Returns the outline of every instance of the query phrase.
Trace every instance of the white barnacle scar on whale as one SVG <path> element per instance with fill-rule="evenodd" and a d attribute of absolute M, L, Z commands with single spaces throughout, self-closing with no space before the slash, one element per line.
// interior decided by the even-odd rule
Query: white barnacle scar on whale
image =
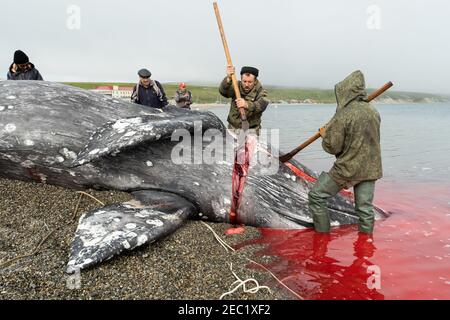
<path fill-rule="evenodd" d="M 25 146 L 32 146 L 34 145 L 34 141 L 33 141 L 29 139 L 25 139 L 23 143 L 24 143 Z"/>
<path fill-rule="evenodd" d="M 131 125 L 135 124 L 139 124 L 142 123 L 142 118 L 138 117 L 134 117 L 136 118 L 124 119 L 120 119 L 115 122 L 112 126 L 113 129 L 117 130 L 118 133 L 122 133 L 126 131 L 124 130 Z"/>
<path fill-rule="evenodd" d="M 0 111 L 11 110 L 13 110 L 15 107 L 12 105 L 5 106 L 1 105 L 0 106 Z"/>
<path fill-rule="evenodd" d="M 15 131 L 16 129 L 16 125 L 12 123 L 8 123 L 7 125 L 6 123 L 5 130 L 7 133 L 11 133 Z"/>

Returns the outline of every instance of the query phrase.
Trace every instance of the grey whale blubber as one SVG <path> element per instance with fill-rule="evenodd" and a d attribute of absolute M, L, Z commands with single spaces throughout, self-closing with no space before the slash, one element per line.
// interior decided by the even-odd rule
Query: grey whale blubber
<path fill-rule="evenodd" d="M 210 164 L 174 164 L 171 159 L 173 148 L 179 143 L 170 139 L 176 129 L 196 130 L 195 122 L 202 122 L 202 131 L 215 130 L 227 136 L 225 126 L 213 113 L 184 110 L 169 106 L 163 111 L 117 100 L 74 87 L 61 84 L 38 81 L 1 81 L 0 86 L 0 175 L 7 178 L 51 184 L 77 189 L 121 190 L 131 193 L 136 200 L 130 202 L 106 206 L 82 215 L 71 247 L 67 271 L 71 273 L 109 259 L 123 251 L 156 241 L 179 228 L 186 219 L 203 219 L 216 222 L 229 222 L 231 187 L 232 163 L 226 161 Z M 256 164 L 250 170 L 239 214 L 240 223 L 257 227 L 290 228 L 310 227 L 312 221 L 307 208 L 307 195 L 312 183 L 295 175 L 287 166 L 281 165 L 275 175 L 268 175 Z M 329 204 L 331 219 L 335 225 L 357 223 L 352 201 L 339 194 Z M 315 174 L 295 161 L 290 163 L 310 176 Z M 255 152 L 266 152 L 267 146 L 259 145 Z M 208 142 L 202 141 L 202 152 L 209 146 Z"/>

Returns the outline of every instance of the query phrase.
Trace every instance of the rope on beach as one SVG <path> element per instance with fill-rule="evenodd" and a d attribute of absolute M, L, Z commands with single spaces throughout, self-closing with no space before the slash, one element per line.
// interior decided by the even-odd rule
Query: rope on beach
<path fill-rule="evenodd" d="M 35 248 L 34 250 L 27 254 L 21 255 L 7 261 L 0 264 L 0 268 L 3 268 L 18 260 L 25 258 L 30 257 L 38 253 L 41 247 L 53 233 L 57 231 L 60 228 L 55 228 L 46 235 L 38 244 Z"/>
<path fill-rule="evenodd" d="M 31 252 L 26 254 L 20 255 L 4 262 L 0 264 L 0 270 L 19 260 L 33 256 L 39 252 L 42 246 L 48 239 L 52 235 L 58 230 L 62 227 L 60 226 L 50 231 L 38 244 Z M 83 195 L 87 196 L 104 206 L 105 205 L 104 203 L 93 196 L 87 193 L 82 191 L 79 191 L 76 193 L 80 194 L 74 211 L 68 224 L 70 224 L 75 220 L 81 200 Z M 53 203 L 52 208 L 49 210 L 51 211 L 53 207 L 54 207 L 56 203 Z"/>
<path fill-rule="evenodd" d="M 81 194 L 89 197 L 97 202 L 103 206 L 105 206 L 105 203 L 101 201 L 95 197 L 83 191 L 77 191 L 78 194 Z"/>
<path fill-rule="evenodd" d="M 278 278 L 267 268 L 261 264 L 255 261 L 248 258 L 246 258 L 249 262 L 253 263 L 267 271 L 272 277 L 286 289 L 298 298 L 298 299 L 303 300 L 304 300 L 304 298 L 291 289 L 286 285 Z"/>
<path fill-rule="evenodd" d="M 267 268 L 259 263 L 253 260 L 246 257 L 248 261 L 262 268 L 266 271 L 280 284 L 299 299 L 304 301 L 304 298 L 297 293 L 291 289 L 285 284 L 277 277 Z M 228 252 L 230 251 L 234 252 L 237 251 L 233 248 L 222 239 L 209 225 L 202 221 L 200 221 L 203 225 L 207 227 L 213 234 L 215 238 L 224 249 Z M 230 294 L 236 291 L 240 286 L 244 285 L 247 281 L 243 281 L 238 278 L 232 270 L 233 274 L 238 280 L 233 283 L 232 286 L 240 280 L 239 285 L 233 290 L 226 293 L 222 295 L 220 299 L 225 295 Z M 254 292 L 248 292 L 251 293 L 255 293 L 261 288 L 257 282 L 257 287 L 251 289 L 259 288 Z M 246 288 L 244 287 L 244 293 Z M 257 281 L 252 279 L 247 280 L 252 280 Z"/>
<path fill-rule="evenodd" d="M 81 202 L 81 200 L 83 196 L 84 195 L 80 193 L 78 199 L 76 206 L 73 213 L 72 214 L 70 220 L 72 222 L 74 222 L 77 216 L 79 206 Z"/>
<path fill-rule="evenodd" d="M 220 237 L 209 225 L 202 221 L 200 221 L 203 225 L 207 227 L 213 234 L 215 238 L 222 246 L 228 253 L 230 249 L 233 253 L 236 250 L 229 245 L 222 239 Z"/>
<path fill-rule="evenodd" d="M 232 283 L 230 287 L 230 291 L 224 293 L 220 296 L 220 300 L 222 300 L 225 296 L 230 295 L 236 291 L 241 287 L 243 287 L 244 294 L 245 293 L 249 293 L 254 294 L 258 292 L 259 290 L 264 289 L 268 290 L 271 295 L 273 293 L 272 292 L 269 287 L 265 286 L 260 286 L 257 280 L 253 278 L 251 278 L 244 280 L 240 279 L 233 270 L 233 267 L 231 262 L 230 265 L 230 270 L 231 272 L 237 280 L 236 281 Z M 247 288 L 246 285 L 248 283 L 253 283 L 255 286 L 251 288 Z M 231 289 L 234 285 L 235 287 Z"/>
<path fill-rule="evenodd" d="M 74 222 L 77 216 L 78 211 L 83 195 L 88 197 L 94 200 L 103 206 L 106 204 L 95 197 L 85 192 L 81 191 L 78 191 L 75 193 L 79 194 L 79 197 L 74 211 L 71 216 L 70 222 Z"/>
<path fill-rule="evenodd" d="M 0 269 L 2 269 L 19 260 L 33 256 L 38 253 L 41 247 L 48 239 L 54 233 L 62 227 L 57 227 L 50 231 L 38 244 L 35 248 L 34 250 L 33 250 L 29 253 L 17 256 L 11 259 L 4 262 L 0 263 Z M 52 211 L 56 204 L 56 202 L 54 202 L 49 210 L 50 211 Z M 48 226 L 47 226 L 44 221 L 45 226 L 48 231 Z"/>
<path fill-rule="evenodd" d="M 244 293 L 249 293 L 253 294 L 257 293 L 261 289 L 266 289 L 272 294 L 270 288 L 266 286 L 260 286 L 256 279 L 251 278 L 244 280 L 240 279 L 232 269 L 232 263 L 230 263 L 230 269 L 235 278 L 238 279 L 229 287 L 235 286 L 234 288 L 227 292 L 221 295 L 220 299 L 223 299 L 224 297 L 233 293 L 241 287 L 243 287 Z M 223 240 L 209 225 L 202 221 L 200 222 L 205 226 L 211 231 L 215 238 L 222 247 L 228 252 L 235 252 L 236 250 Z M 283 283 L 268 269 L 262 265 L 248 258 L 245 258 L 249 261 L 261 267 L 269 273 L 273 277 L 283 286 L 287 289 L 297 297 L 303 300 L 303 298 L 293 291 Z M 72 217 L 76 217 L 78 209 L 82 196 L 85 195 L 96 201 L 104 206 L 105 204 L 93 196 L 89 194 L 82 191 L 77 191 L 80 195 L 74 212 Z M 255 286 L 251 288 L 247 288 L 246 285 L 248 283 L 254 283 Z"/>

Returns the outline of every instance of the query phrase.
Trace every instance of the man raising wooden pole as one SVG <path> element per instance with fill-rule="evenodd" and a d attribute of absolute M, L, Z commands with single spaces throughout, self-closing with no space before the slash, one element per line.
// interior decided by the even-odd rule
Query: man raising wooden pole
<path fill-rule="evenodd" d="M 237 81 L 234 68 L 226 39 L 222 22 L 217 3 L 213 2 L 214 9 L 223 45 L 227 61 L 227 75 L 223 80 L 219 89 L 221 95 L 232 100 L 228 117 L 229 129 L 238 137 L 238 145 L 236 149 L 232 183 L 232 201 L 230 213 L 230 222 L 236 224 L 239 222 L 238 213 L 243 192 L 245 185 L 250 162 L 250 157 L 256 144 L 256 135 L 258 135 L 261 127 L 261 118 L 262 114 L 268 106 L 269 102 L 266 98 L 267 94 L 258 80 L 259 70 L 253 67 L 243 67 L 240 72 L 241 76 L 241 81 Z"/>

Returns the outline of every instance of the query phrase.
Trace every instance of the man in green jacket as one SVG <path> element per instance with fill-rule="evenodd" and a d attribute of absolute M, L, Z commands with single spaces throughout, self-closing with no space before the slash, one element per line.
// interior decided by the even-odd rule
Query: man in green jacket
<path fill-rule="evenodd" d="M 336 113 L 325 129 L 321 129 L 320 133 L 323 139 L 322 146 L 325 151 L 336 156 L 336 160 L 329 173 L 323 172 L 309 194 L 309 209 L 312 215 L 316 232 L 330 232 L 330 219 L 327 210 L 327 199 L 336 195 L 342 189 L 354 188 L 355 204 L 355 210 L 359 217 L 359 231 L 365 233 L 372 234 L 374 225 L 373 199 L 374 195 L 375 181 L 382 177 L 382 169 L 380 143 L 380 116 L 375 108 L 366 102 L 367 97 L 364 77 L 361 71 L 356 71 L 335 86 L 337 105 Z"/>
<path fill-rule="evenodd" d="M 242 125 L 240 117 L 239 108 L 244 108 L 246 112 L 249 128 L 255 130 L 258 135 L 261 127 L 261 120 L 262 114 L 266 109 L 269 103 L 266 90 L 264 90 L 258 79 L 259 70 L 253 67 L 243 67 L 241 70 L 241 80 L 238 84 L 242 98 L 237 99 L 234 91 L 231 78 L 235 71 L 234 66 L 227 66 L 227 76 L 225 77 L 220 85 L 219 91 L 222 96 L 226 98 L 232 98 L 230 109 L 228 117 L 229 129 L 240 129 Z"/>

